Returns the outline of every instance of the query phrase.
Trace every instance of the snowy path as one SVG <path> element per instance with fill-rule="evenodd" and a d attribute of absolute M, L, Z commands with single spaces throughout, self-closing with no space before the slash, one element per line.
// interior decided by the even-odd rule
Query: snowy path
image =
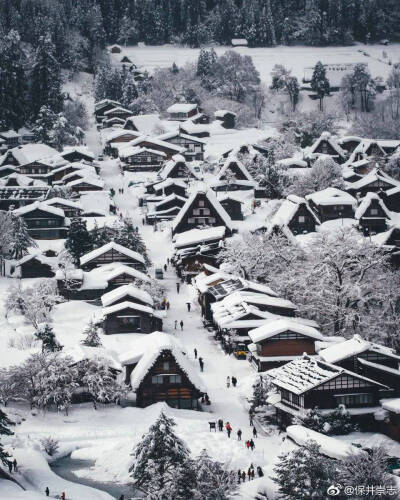
<path fill-rule="evenodd" d="M 163 331 L 176 335 L 186 349 L 188 357 L 200 374 L 209 395 L 212 404 L 204 410 L 212 412 L 209 421 L 216 421 L 221 417 L 224 422 L 229 421 L 233 429 L 230 440 L 237 441 L 236 431 L 240 428 L 242 432 L 243 460 L 250 461 L 265 465 L 275 455 L 277 447 L 281 444 L 281 438 L 277 436 L 260 436 L 255 440 L 256 448 L 254 453 L 245 449 L 245 441 L 253 437 L 245 402 L 240 392 L 240 387 L 243 380 L 254 373 L 248 362 L 244 360 L 238 360 L 232 355 L 227 355 L 209 332 L 202 325 L 200 309 L 195 291 L 191 285 L 180 283 L 180 291 L 178 295 L 176 284 L 179 280 L 173 267 L 169 266 L 164 276 L 164 284 L 167 291 L 166 296 L 170 303 L 170 309 L 163 325 Z M 137 203 L 137 198 L 127 186 L 127 182 L 117 167 L 114 160 L 103 162 L 102 176 L 108 186 L 116 190 L 115 200 L 119 213 L 132 217 L 134 224 L 138 225 L 154 267 L 163 267 L 173 252 L 169 226 L 154 233 L 153 226 L 143 225 L 141 211 Z M 194 356 L 194 347 L 204 361 L 204 372 L 200 373 L 199 363 Z M 228 388 L 226 384 L 227 376 L 238 378 L 238 386 Z M 181 319 L 185 324 L 182 332 L 179 325 Z M 119 187 L 124 187 L 124 195 L 118 192 Z M 187 302 L 191 302 L 191 312 L 187 310 Z M 173 328 L 176 319 L 178 323 L 178 329 Z M 231 446 L 238 446 L 237 442 Z"/>

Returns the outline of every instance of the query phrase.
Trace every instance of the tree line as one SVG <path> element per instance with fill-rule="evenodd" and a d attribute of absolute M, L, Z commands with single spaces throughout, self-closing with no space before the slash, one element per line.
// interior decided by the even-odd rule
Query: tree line
<path fill-rule="evenodd" d="M 176 42 L 196 46 L 213 41 L 223 44 L 229 43 L 233 37 L 245 37 L 251 46 L 262 46 L 303 43 L 310 45 L 348 44 L 355 40 L 367 42 L 389 37 L 396 32 L 400 13 L 398 0 L 196 0 L 82 0 L 75 2 L 68 0 L 0 0 L 0 28 L 6 32 L 11 29 L 19 31 L 24 41 L 36 45 L 39 33 L 50 32 L 57 47 L 57 55 L 63 64 L 92 64 L 98 49 L 106 43 L 135 43 L 143 41 L 149 44 Z"/>

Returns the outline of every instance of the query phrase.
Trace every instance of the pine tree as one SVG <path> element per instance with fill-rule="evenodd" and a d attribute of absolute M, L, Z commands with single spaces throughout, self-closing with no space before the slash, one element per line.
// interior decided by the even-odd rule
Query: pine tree
<path fill-rule="evenodd" d="M 53 330 L 50 325 L 46 323 L 41 323 L 38 327 L 37 331 L 35 333 L 35 337 L 42 342 L 42 352 L 56 352 L 61 350 L 63 346 L 57 341 L 55 334 Z"/>
<path fill-rule="evenodd" d="M 40 37 L 38 46 L 35 55 L 35 60 L 32 71 L 31 99 L 32 103 L 32 113 L 35 118 L 38 114 L 40 109 L 43 105 L 47 106 L 56 113 L 62 111 L 63 97 L 61 89 L 62 82 L 61 75 L 61 67 L 55 56 L 55 47 L 51 40 L 50 35 Z"/>
<path fill-rule="evenodd" d="M 319 107 L 320 111 L 323 111 L 323 100 L 325 96 L 329 95 L 330 91 L 330 86 L 329 81 L 326 76 L 326 70 L 322 62 L 318 61 L 314 68 L 314 69 L 311 81 L 311 87 L 316 93 L 319 99 Z"/>
<path fill-rule="evenodd" d="M 85 339 L 82 342 L 83 345 L 93 347 L 100 347 L 102 346 L 98 332 L 98 329 L 93 320 L 92 318 L 83 332 L 84 335 L 86 335 Z"/>
<path fill-rule="evenodd" d="M 138 98 L 138 94 L 137 85 L 131 73 L 127 73 L 123 86 L 121 102 L 122 106 L 129 108 L 133 101 L 134 101 Z"/>
<path fill-rule="evenodd" d="M 274 475 L 272 479 L 278 486 L 279 492 L 281 496 L 288 500 L 295 500 L 315 498 L 325 498 L 327 489 L 334 481 L 335 477 L 333 460 L 325 457 L 320 453 L 320 446 L 314 441 L 309 441 L 307 444 L 286 454 L 281 455 L 274 469 Z"/>
<path fill-rule="evenodd" d="M 0 410 L 0 437 L 3 436 L 9 436 L 14 434 L 9 428 L 9 426 L 13 424 L 13 423 L 1 409 Z M 4 466 L 8 466 L 8 464 L 10 461 L 10 454 L 5 451 L 1 442 L 0 440 L 0 461 L 2 462 Z"/>
<path fill-rule="evenodd" d="M 26 89 L 26 76 L 22 59 L 22 53 L 20 41 L 20 37 L 17 31 L 12 30 L 0 40 L 0 121 L 3 127 L 18 129 L 23 125 L 26 117 Z"/>
<path fill-rule="evenodd" d="M 176 425 L 174 420 L 168 417 L 162 412 L 156 421 L 149 429 L 148 433 L 144 435 L 133 451 L 132 455 L 134 459 L 133 463 L 129 470 L 136 486 L 146 491 L 149 495 L 157 493 L 161 498 L 164 491 L 172 489 L 175 479 L 175 472 L 177 467 L 184 465 L 189 456 L 189 451 L 184 442 L 174 433 L 173 428 Z"/>
<path fill-rule="evenodd" d="M 204 448 L 195 461 L 194 465 L 196 470 L 197 482 L 196 490 L 193 498 L 196 500 L 204 500 L 213 499 L 226 500 L 232 497 L 233 494 L 237 488 L 237 480 L 236 476 L 233 472 L 226 469 L 223 464 L 210 458 L 205 449 Z"/>
<path fill-rule="evenodd" d="M 73 257 L 75 265 L 79 268 L 80 262 L 80 257 L 85 254 L 92 250 L 92 244 L 90 234 L 87 229 L 86 225 L 86 221 L 79 218 L 73 218 L 70 225 L 68 236 L 65 243 L 65 247 Z"/>
<path fill-rule="evenodd" d="M 22 217 L 19 217 L 12 214 L 12 223 L 13 231 L 12 240 L 10 246 L 10 252 L 13 258 L 18 260 L 28 254 L 28 247 L 37 247 L 37 244 L 33 238 L 29 235 L 26 223 Z"/>

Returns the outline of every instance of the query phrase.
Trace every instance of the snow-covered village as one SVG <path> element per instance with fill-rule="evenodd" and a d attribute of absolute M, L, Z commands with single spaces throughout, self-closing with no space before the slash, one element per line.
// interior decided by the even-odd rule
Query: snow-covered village
<path fill-rule="evenodd" d="M 45 0 L 0 0 L 0 500 L 136 500 L 267 500 L 400 498 L 400 5 L 398 0 Z"/>

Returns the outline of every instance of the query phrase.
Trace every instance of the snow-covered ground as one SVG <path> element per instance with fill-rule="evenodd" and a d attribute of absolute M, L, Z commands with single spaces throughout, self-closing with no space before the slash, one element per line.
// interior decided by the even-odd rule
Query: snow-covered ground
<path fill-rule="evenodd" d="M 400 61 L 400 44 L 392 44 L 388 46 L 356 44 L 352 46 L 340 47 L 321 47 L 317 49 L 307 46 L 284 46 L 257 48 L 218 46 L 214 48 L 219 56 L 227 50 L 234 50 L 243 55 L 251 56 L 256 67 L 260 74 L 262 80 L 269 84 L 271 80 L 271 70 L 275 64 L 281 64 L 292 70 L 293 75 L 302 81 L 304 74 L 304 68 L 313 67 L 319 60 L 326 64 L 367 63 L 373 76 L 387 77 L 391 68 L 388 63 L 390 59 L 394 63 Z M 126 54 L 138 66 L 151 71 L 158 67 L 171 67 L 174 62 L 179 66 L 197 61 L 200 50 L 177 46 L 166 45 L 142 47 L 134 46 L 122 47 L 122 54 L 112 54 L 113 60 L 117 63 Z M 384 51 L 387 55 L 386 59 L 383 55 Z M 369 54 L 369 56 L 364 55 L 363 52 Z"/>

